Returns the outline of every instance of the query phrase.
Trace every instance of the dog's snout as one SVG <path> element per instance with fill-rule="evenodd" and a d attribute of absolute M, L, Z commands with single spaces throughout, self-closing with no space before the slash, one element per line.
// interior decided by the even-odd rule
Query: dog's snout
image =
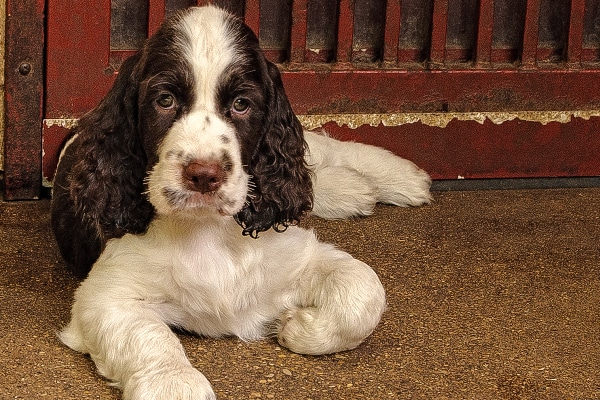
<path fill-rule="evenodd" d="M 182 174 L 185 185 L 187 189 L 203 193 L 209 193 L 217 191 L 223 183 L 224 177 L 224 172 L 219 162 L 202 162 L 196 161 L 184 166 Z"/>

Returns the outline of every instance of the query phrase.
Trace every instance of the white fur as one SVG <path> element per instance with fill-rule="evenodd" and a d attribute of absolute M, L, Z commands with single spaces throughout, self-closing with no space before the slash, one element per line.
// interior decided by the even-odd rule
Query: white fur
<path fill-rule="evenodd" d="M 284 233 L 262 232 L 257 240 L 243 235 L 233 217 L 242 207 L 248 192 L 248 177 L 242 168 L 239 144 L 232 126 L 221 120 L 211 102 L 217 83 L 216 78 L 228 62 L 235 62 L 235 55 L 227 54 L 228 38 L 221 11 L 211 7 L 190 14 L 189 21 L 180 21 L 194 39 L 186 52 L 194 61 L 194 73 L 198 74 L 197 101 L 189 113 L 174 124 L 159 147 L 159 159 L 149 176 L 149 198 L 158 214 L 145 234 L 124 236 L 110 241 L 87 278 L 76 291 L 71 320 L 60 334 L 61 340 L 71 348 L 91 356 L 101 374 L 122 388 L 124 399 L 215 399 L 209 380 L 192 366 L 171 327 L 178 327 L 201 335 L 214 337 L 233 335 L 247 341 L 275 335 L 280 344 L 295 352 L 307 354 L 323 354 L 356 348 L 375 328 L 385 308 L 385 294 L 381 282 L 370 267 L 331 245 L 319 242 L 312 232 L 291 226 Z M 379 148 L 353 143 L 344 143 L 307 131 L 306 136 L 310 149 L 307 158 L 315 173 L 315 214 L 335 218 L 370 214 L 376 201 L 400 205 L 419 205 L 429 201 L 429 177 L 413 164 Z M 214 193 L 187 192 L 181 181 L 181 166 L 189 159 L 208 161 L 219 159 L 225 153 L 232 165 L 226 182 Z M 165 189 L 181 194 L 181 202 L 166 201 Z M 203 24 L 210 24 L 210 30 L 202 29 Z"/>
<path fill-rule="evenodd" d="M 174 124 L 159 147 L 159 160 L 149 175 L 148 182 L 148 193 L 150 201 L 159 214 L 170 214 L 178 212 L 194 213 L 204 207 L 215 207 L 224 215 L 234 215 L 241 209 L 246 198 L 246 192 L 249 176 L 244 172 L 241 161 L 240 146 L 232 127 L 221 120 L 214 111 L 208 112 L 197 106 L 195 110 L 184 116 Z M 190 160 L 198 160 L 204 162 L 218 162 L 223 153 L 227 155 L 232 165 L 232 170 L 224 183 L 215 194 L 206 194 L 184 189 L 181 179 L 181 167 Z M 165 188 L 178 193 L 181 200 L 178 204 L 168 201 L 164 194 Z"/>
<path fill-rule="evenodd" d="M 375 273 L 366 265 L 330 245 L 319 242 L 312 232 L 291 226 L 285 234 L 265 231 L 258 240 L 240 236 L 239 227 L 231 217 L 224 217 L 213 211 L 207 211 L 202 220 L 158 217 L 143 236 L 128 235 L 110 242 L 88 277 L 76 292 L 71 321 L 61 334 L 61 339 L 71 348 L 91 355 L 100 373 L 123 388 L 125 399 L 211 398 L 210 384 L 189 363 L 177 338 L 168 326 L 176 326 L 206 336 L 235 335 L 247 341 L 276 334 L 280 343 L 293 351 L 306 354 L 322 354 L 350 349 L 359 345 L 375 328 L 385 307 L 384 291 Z M 268 329 L 274 321 L 279 321 L 275 332 Z M 183 395 L 184 390 L 190 390 L 190 398 Z"/>
<path fill-rule="evenodd" d="M 359 143 L 338 141 L 321 134 L 305 131 L 305 139 L 309 146 L 308 162 L 315 172 L 313 176 L 314 200 L 313 214 L 327 219 L 343 219 L 355 216 L 371 215 L 377 202 L 400 206 L 420 206 L 432 201 L 429 189 L 431 181 L 427 173 L 408 160 L 401 158 L 382 148 Z"/>
<path fill-rule="evenodd" d="M 186 60 L 190 60 L 193 76 L 196 83 L 195 94 L 196 100 L 191 110 L 174 124 L 161 144 L 159 150 L 159 162 L 155 165 L 148 178 L 148 196 L 158 213 L 167 214 L 178 212 L 194 212 L 202 207 L 216 207 L 223 215 L 233 215 L 241 209 L 246 198 L 246 187 L 249 178 L 242 168 L 238 141 L 233 127 L 222 120 L 219 116 L 220 111 L 215 103 L 217 89 L 226 68 L 238 58 L 235 51 L 236 44 L 225 22 L 223 11 L 214 7 L 202 7 L 186 15 L 179 25 L 186 38 L 180 45 Z M 203 162 L 217 162 L 225 153 L 233 164 L 233 170 L 217 193 L 208 195 L 186 190 L 181 183 L 181 167 L 192 160 Z M 178 193 L 182 200 L 177 204 L 173 204 L 164 197 L 164 188 Z"/>

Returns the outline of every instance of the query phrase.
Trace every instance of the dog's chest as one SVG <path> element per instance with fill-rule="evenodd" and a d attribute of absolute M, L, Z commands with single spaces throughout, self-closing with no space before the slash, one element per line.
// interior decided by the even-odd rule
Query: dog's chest
<path fill-rule="evenodd" d="M 205 237 L 201 235 L 172 243 L 172 265 L 169 279 L 172 283 L 172 305 L 182 317 L 178 324 L 199 334 L 211 336 L 235 335 L 245 339 L 256 339 L 266 335 L 266 325 L 279 316 L 287 306 L 290 288 L 281 270 L 274 265 L 268 251 L 257 240 L 243 237 L 237 231 L 235 237 L 221 235 Z"/>

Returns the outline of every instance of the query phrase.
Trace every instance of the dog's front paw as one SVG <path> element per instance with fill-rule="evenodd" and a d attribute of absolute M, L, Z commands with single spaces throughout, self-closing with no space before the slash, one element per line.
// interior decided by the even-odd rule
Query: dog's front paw
<path fill-rule="evenodd" d="M 132 377 L 125 385 L 123 395 L 124 400 L 215 400 L 216 397 L 209 382 L 205 376 L 197 370 L 190 367 L 190 369 L 165 371 L 157 371 L 140 377 L 136 376 Z"/>
<path fill-rule="evenodd" d="M 316 308 L 310 308 L 298 308 L 289 310 L 282 315 L 279 321 L 278 338 L 278 342 L 283 346 L 296 353 L 315 355 L 326 354 L 353 349 L 363 341 L 341 336 L 340 331 L 334 322 L 327 318 L 324 312 Z"/>

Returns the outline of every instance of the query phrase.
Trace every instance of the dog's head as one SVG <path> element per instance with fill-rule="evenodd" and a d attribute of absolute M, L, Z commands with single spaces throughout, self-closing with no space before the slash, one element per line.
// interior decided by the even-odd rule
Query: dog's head
<path fill-rule="evenodd" d="M 145 185 L 138 179 L 118 179 L 121 191 L 147 197 L 157 213 L 195 216 L 209 211 L 235 217 L 245 233 L 253 236 L 272 227 L 278 231 L 296 222 L 312 207 L 312 189 L 309 170 L 305 161 L 306 146 L 301 126 L 293 112 L 284 91 L 277 67 L 266 60 L 259 47 L 257 38 L 244 23 L 219 8 L 208 6 L 187 9 L 168 19 L 146 43 L 138 54 L 125 61 L 110 92 L 97 108 L 81 119 L 80 132 L 96 137 L 89 146 L 105 146 L 108 152 L 95 161 L 96 169 L 111 171 L 108 175 L 130 174 L 135 177 L 146 176 Z M 97 203 L 104 193 L 86 193 Z M 114 199 L 103 203 L 122 205 Z M 130 160 L 125 168 L 122 159 Z"/>

